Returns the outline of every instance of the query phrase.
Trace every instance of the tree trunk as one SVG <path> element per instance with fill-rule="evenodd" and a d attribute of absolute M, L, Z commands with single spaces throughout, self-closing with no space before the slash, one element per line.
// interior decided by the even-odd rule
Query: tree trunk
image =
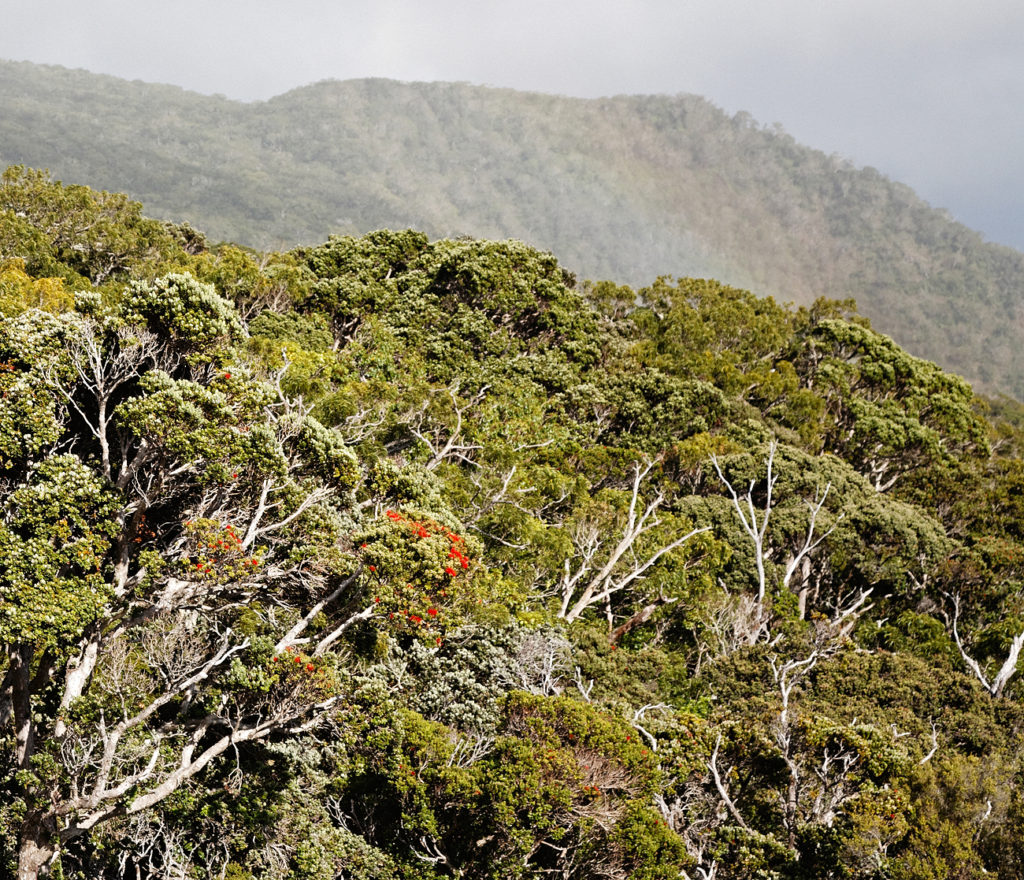
<path fill-rule="evenodd" d="M 788 846 L 790 850 L 798 855 L 797 850 L 797 828 L 798 806 L 798 776 L 794 765 L 790 764 L 790 780 L 787 793 L 786 814 L 787 814 Z"/>
<path fill-rule="evenodd" d="M 614 645 L 618 643 L 619 639 L 624 635 L 641 624 L 646 623 L 663 604 L 668 604 L 676 600 L 659 600 L 646 606 L 640 610 L 618 627 L 612 630 L 609 637 L 610 644 Z"/>
<path fill-rule="evenodd" d="M 32 715 L 31 694 L 31 679 L 30 666 L 32 655 L 31 647 L 26 644 L 15 644 L 10 647 L 9 660 L 9 674 L 11 678 L 12 705 L 15 724 L 16 759 L 19 769 L 28 770 L 34 752 L 35 740 L 35 728 Z"/>
<path fill-rule="evenodd" d="M 809 557 L 805 557 L 801 563 L 802 586 L 798 594 L 798 611 L 800 620 L 806 620 L 807 599 L 810 592 L 810 561 Z"/>
<path fill-rule="evenodd" d="M 41 816 L 30 814 L 22 825 L 18 856 L 17 880 L 35 880 L 49 876 L 49 866 L 56 852 L 49 831 Z"/>

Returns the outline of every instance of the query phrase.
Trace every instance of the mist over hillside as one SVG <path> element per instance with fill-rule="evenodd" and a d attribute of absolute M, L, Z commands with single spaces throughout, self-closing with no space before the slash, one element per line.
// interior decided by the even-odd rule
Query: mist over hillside
<path fill-rule="evenodd" d="M 402 83 L 374 79 L 313 84 L 262 103 L 246 104 L 156 85 L 25 63 L 0 62 L 0 162 L 46 167 L 58 178 L 131 194 L 154 216 L 191 222 L 212 235 L 268 250 L 321 241 L 330 233 L 360 233 L 382 227 L 419 229 L 434 237 L 517 238 L 552 252 L 581 278 L 609 278 L 640 287 L 660 275 L 709 276 L 786 301 L 808 304 L 818 296 L 853 297 L 874 325 L 914 352 L 964 375 L 983 389 L 1024 396 L 1023 318 L 1018 291 L 1024 278 L 1024 254 L 992 244 L 877 172 L 802 146 L 778 128 L 766 129 L 744 114 L 729 116 L 700 96 L 627 96 L 585 100 L 450 83 Z"/>

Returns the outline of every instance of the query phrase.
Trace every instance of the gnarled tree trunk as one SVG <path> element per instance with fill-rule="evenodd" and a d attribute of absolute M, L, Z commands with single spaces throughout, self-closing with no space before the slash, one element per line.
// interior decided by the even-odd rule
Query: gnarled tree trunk
<path fill-rule="evenodd" d="M 36 880 L 49 875 L 49 868 L 56 851 L 53 840 L 52 818 L 49 822 L 37 812 L 30 812 L 22 825 L 19 842 L 17 880 Z"/>

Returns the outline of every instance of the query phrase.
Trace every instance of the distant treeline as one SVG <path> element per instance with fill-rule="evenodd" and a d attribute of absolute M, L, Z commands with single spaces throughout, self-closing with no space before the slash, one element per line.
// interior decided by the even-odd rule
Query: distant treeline
<path fill-rule="evenodd" d="M 377 79 L 319 83 L 260 103 L 246 104 L 162 86 L 25 63 L 0 62 L 0 162 L 46 167 L 61 179 L 130 193 L 158 216 L 189 221 L 215 237 L 269 250 L 318 241 L 333 233 L 360 234 L 378 228 L 418 228 L 435 237 L 469 233 L 496 239 L 513 237 L 554 253 L 580 277 L 648 285 L 660 274 L 715 278 L 804 305 L 821 296 L 855 299 L 862 313 L 916 354 L 936 360 L 985 389 L 1024 397 L 1024 351 L 1020 300 L 1024 255 L 990 243 L 877 172 L 802 146 L 777 128 L 762 128 L 745 113 L 730 117 L 700 96 L 630 96 L 585 100 L 458 84 L 409 84 Z"/>

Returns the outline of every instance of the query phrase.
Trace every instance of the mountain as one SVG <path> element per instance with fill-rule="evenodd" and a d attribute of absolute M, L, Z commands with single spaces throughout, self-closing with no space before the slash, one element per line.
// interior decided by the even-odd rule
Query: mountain
<path fill-rule="evenodd" d="M 1024 278 L 1024 254 L 992 244 L 878 172 L 800 145 L 778 128 L 763 128 L 746 114 L 728 115 L 700 96 L 623 96 L 584 100 L 453 83 L 402 83 L 377 79 L 318 83 L 260 103 L 247 104 L 179 89 L 21 62 L 0 62 L 0 162 L 46 167 L 58 178 L 131 194 L 157 216 L 190 222 L 216 236 L 267 249 L 321 241 L 329 234 L 414 226 L 435 237 L 517 238 L 553 253 L 581 278 L 613 278 L 639 287 L 662 275 L 709 276 L 785 301 L 807 304 L 820 296 L 856 299 L 860 311 L 907 348 L 969 378 L 981 389 L 1024 397 L 1024 313 L 1018 292 Z"/>

